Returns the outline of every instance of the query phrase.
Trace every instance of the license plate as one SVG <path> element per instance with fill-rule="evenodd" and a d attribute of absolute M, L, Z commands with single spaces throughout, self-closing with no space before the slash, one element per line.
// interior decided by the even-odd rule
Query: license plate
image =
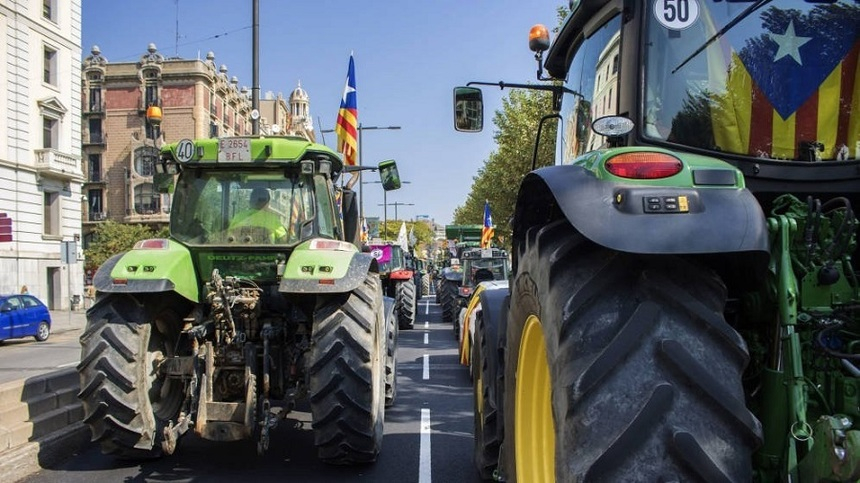
<path fill-rule="evenodd" d="M 219 140 L 218 162 L 247 162 L 251 161 L 251 155 L 250 140 L 243 138 L 224 138 Z"/>

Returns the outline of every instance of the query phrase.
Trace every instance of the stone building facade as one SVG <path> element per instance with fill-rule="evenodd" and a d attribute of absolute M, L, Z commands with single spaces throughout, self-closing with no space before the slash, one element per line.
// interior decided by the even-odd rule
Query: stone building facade
<path fill-rule="evenodd" d="M 0 120 L 0 177 L 0 293 L 20 292 L 25 288 L 55 310 L 68 309 L 73 302 L 79 303 L 83 291 L 81 253 L 80 247 L 83 173 L 81 166 L 80 68 L 81 48 L 81 0 L 6 0 L 0 3 L 0 58 L 5 59 L 0 68 L 0 104 L 3 108 Z"/>

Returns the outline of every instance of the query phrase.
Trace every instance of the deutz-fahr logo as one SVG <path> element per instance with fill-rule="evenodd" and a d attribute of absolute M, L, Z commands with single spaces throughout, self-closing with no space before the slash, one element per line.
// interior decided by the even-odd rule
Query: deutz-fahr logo
<path fill-rule="evenodd" d="M 209 261 L 271 261 L 276 259 L 276 255 L 207 255 L 206 259 Z"/>

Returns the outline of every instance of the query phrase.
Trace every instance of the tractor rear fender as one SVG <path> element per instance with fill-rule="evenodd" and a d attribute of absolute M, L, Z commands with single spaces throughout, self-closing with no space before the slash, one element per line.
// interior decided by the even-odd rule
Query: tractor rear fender
<path fill-rule="evenodd" d="M 448 271 L 442 273 L 442 278 L 447 281 L 451 282 L 455 282 L 459 285 L 463 278 L 463 273 L 461 272 Z"/>
<path fill-rule="evenodd" d="M 189 250 L 184 245 L 171 240 L 160 239 L 156 240 L 147 240 L 138 244 L 145 248 L 137 248 L 113 256 L 100 266 L 93 279 L 93 285 L 97 291 L 105 293 L 129 293 L 133 294 L 166 292 L 173 291 L 193 302 L 199 302 L 199 291 L 197 278 Z"/>
<path fill-rule="evenodd" d="M 637 184 L 598 179 L 591 172 L 577 166 L 563 165 L 542 168 L 528 174 L 521 185 L 514 214 L 514 245 L 523 242 L 529 228 L 563 216 L 578 231 L 595 243 L 617 251 L 645 254 L 708 254 L 749 252 L 766 264 L 769 247 L 766 219 L 759 204 L 750 191 L 740 187 L 678 187 Z"/>
<path fill-rule="evenodd" d="M 504 355 L 507 314 L 510 296 L 509 289 L 500 289 L 484 290 L 479 294 L 481 307 L 481 313 L 483 321 L 484 339 L 487 344 L 487 349 L 483 356 L 488 368 L 488 373 L 494 382 L 489 385 L 489 401 L 501 414 L 503 400 L 502 393 L 504 385 Z"/>
<path fill-rule="evenodd" d="M 344 293 L 353 291 L 366 279 L 368 272 L 378 273 L 378 263 L 370 254 L 359 252 L 355 250 L 330 250 L 308 249 L 306 243 L 301 245 L 294 250 L 287 262 L 284 274 L 280 283 L 279 291 L 283 293 L 299 293 L 310 294 L 333 293 Z"/>

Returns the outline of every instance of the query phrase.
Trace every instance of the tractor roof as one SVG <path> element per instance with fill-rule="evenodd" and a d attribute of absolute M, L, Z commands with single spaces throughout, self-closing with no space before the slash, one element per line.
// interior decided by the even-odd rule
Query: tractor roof
<path fill-rule="evenodd" d="M 253 165 L 258 168 L 267 165 L 280 165 L 297 164 L 304 160 L 327 160 L 331 162 L 331 169 L 335 174 L 343 170 L 343 163 L 340 156 L 327 146 L 311 142 L 304 138 L 292 136 L 268 137 L 250 137 L 227 137 L 191 140 L 187 139 L 164 145 L 161 149 L 162 159 L 178 161 L 181 165 L 244 166 Z"/>

